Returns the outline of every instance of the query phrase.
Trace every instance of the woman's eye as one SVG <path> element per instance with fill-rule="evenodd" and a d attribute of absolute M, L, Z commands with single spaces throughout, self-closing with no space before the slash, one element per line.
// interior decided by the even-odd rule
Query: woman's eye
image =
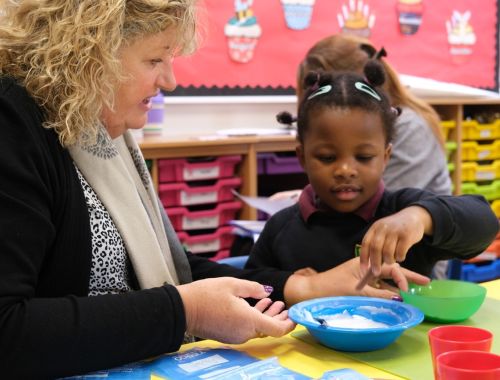
<path fill-rule="evenodd" d="M 158 64 L 162 62 L 162 59 L 154 59 L 150 61 L 152 62 L 151 63 L 154 65 Z"/>

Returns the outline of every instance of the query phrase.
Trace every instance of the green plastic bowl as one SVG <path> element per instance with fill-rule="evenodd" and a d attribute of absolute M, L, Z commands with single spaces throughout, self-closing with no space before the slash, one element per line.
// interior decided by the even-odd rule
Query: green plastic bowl
<path fill-rule="evenodd" d="M 420 309 L 423 313 L 426 320 L 435 322 L 448 323 L 463 321 L 473 315 L 479 309 L 483 302 L 486 295 L 486 289 L 478 284 L 470 282 L 454 280 L 435 280 L 424 286 L 410 284 L 408 292 L 401 291 L 401 295 L 404 301 Z"/>

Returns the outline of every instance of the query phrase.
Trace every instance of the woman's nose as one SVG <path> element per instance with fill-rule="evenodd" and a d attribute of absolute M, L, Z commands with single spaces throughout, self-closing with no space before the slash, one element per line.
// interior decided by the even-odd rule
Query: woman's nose
<path fill-rule="evenodd" d="M 163 90 L 169 92 L 175 90 L 177 84 L 173 67 L 173 60 L 169 60 L 168 62 L 165 62 L 164 66 L 158 76 L 157 81 L 157 86 Z"/>

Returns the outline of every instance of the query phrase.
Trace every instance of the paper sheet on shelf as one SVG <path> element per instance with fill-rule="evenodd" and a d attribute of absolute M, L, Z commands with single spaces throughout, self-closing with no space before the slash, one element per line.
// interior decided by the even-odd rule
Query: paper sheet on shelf
<path fill-rule="evenodd" d="M 242 195 L 235 191 L 232 191 L 234 195 L 249 205 L 249 206 L 253 207 L 270 215 L 272 215 L 279 211 L 296 203 L 296 200 L 287 198 L 287 199 L 272 200 L 267 197 L 256 197 L 246 196 Z"/>

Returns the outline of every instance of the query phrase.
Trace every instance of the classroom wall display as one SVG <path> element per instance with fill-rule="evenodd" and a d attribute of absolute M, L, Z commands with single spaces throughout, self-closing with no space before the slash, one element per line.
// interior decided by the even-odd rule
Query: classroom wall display
<path fill-rule="evenodd" d="M 193 56 L 176 58 L 174 65 L 179 87 L 175 92 L 176 95 L 294 94 L 294 90 L 297 65 L 312 45 L 325 36 L 337 33 L 350 33 L 366 37 L 378 48 L 384 46 L 388 52 L 388 60 L 400 73 L 467 85 L 490 90 L 498 90 L 498 36 L 499 0 L 460 0 L 446 1 L 424 0 L 205 0 L 203 22 L 206 28 L 201 46 Z"/>

